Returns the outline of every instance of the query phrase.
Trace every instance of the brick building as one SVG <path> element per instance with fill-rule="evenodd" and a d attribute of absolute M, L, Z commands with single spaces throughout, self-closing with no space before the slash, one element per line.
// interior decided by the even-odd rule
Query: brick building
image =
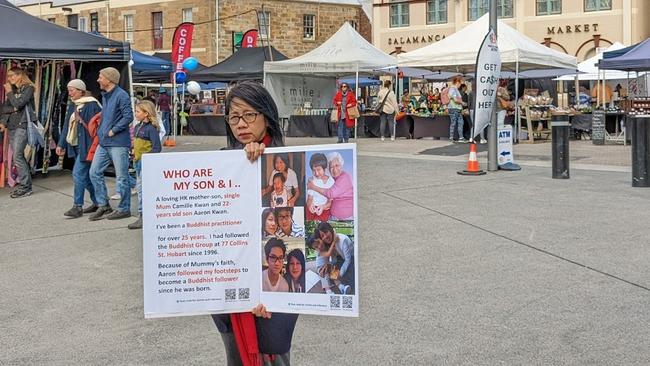
<path fill-rule="evenodd" d="M 364 0 L 158 0 L 101 0 L 97 1 L 79 0 L 55 0 L 49 1 L 17 0 L 17 4 L 26 12 L 61 25 L 87 32 L 98 32 L 111 38 L 130 42 L 133 48 L 144 53 L 170 52 L 173 33 L 176 26 L 185 21 L 196 23 L 191 53 L 203 64 L 211 65 L 228 57 L 234 52 L 233 41 L 250 29 L 260 29 L 261 35 L 258 46 L 272 45 L 290 58 L 301 55 L 315 48 L 332 35 L 345 21 L 349 22 L 367 39 L 371 41 L 371 23 L 367 14 L 372 10 Z"/>

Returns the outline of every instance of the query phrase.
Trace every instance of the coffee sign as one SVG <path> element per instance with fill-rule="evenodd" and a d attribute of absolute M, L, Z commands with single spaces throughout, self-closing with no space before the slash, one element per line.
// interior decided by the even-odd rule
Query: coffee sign
<path fill-rule="evenodd" d="M 547 34 L 550 35 L 563 34 L 578 33 L 582 33 L 597 32 L 599 24 L 597 22 L 592 24 L 580 24 L 561 26 L 557 26 L 547 27 Z"/>

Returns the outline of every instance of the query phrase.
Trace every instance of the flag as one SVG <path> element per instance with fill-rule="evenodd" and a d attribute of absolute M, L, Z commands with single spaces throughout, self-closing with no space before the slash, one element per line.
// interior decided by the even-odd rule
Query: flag
<path fill-rule="evenodd" d="M 181 23 L 176 29 L 174 33 L 172 47 L 172 55 L 171 60 L 174 66 L 174 71 L 183 71 L 183 61 L 191 55 L 191 47 L 194 24 L 186 22 L 187 23 Z"/>
<path fill-rule="evenodd" d="M 475 76 L 476 83 L 475 98 L 472 139 L 480 133 L 490 122 L 493 109 L 496 104 L 496 93 L 498 85 L 501 68 L 501 60 L 497 42 L 497 36 L 492 28 L 490 29 L 483 41 L 479 50 L 477 58 Z"/>

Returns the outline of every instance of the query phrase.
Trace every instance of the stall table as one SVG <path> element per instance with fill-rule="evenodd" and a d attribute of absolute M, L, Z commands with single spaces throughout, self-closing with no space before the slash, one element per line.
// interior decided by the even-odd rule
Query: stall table
<path fill-rule="evenodd" d="M 357 119 L 357 133 L 359 137 L 380 137 L 380 117 L 376 114 L 366 114 Z M 409 115 L 397 122 L 396 128 L 396 137 L 404 137 L 408 138 L 410 135 L 409 130 L 413 122 Z M 391 136 L 393 127 L 389 122 L 390 131 L 387 131 L 387 136 Z"/>
<path fill-rule="evenodd" d="M 190 135 L 225 136 L 228 127 L 224 115 L 198 115 L 192 116 L 191 114 L 188 118 L 188 132 Z"/>
<path fill-rule="evenodd" d="M 428 137 L 441 138 L 441 137 L 445 138 L 449 137 L 450 123 L 450 119 L 448 115 L 434 115 L 427 117 L 423 117 L 415 115 L 411 115 L 414 124 L 413 131 L 413 137 L 416 138 Z"/>
<path fill-rule="evenodd" d="M 336 135 L 335 125 L 329 121 L 329 115 L 291 115 L 289 118 L 289 122 L 287 134 L 288 137 L 328 137 L 332 136 L 332 131 Z"/>

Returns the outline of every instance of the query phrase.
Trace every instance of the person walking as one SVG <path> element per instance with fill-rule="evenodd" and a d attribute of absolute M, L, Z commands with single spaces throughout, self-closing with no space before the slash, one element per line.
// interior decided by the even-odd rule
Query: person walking
<path fill-rule="evenodd" d="M 7 73 L 7 81 L 4 85 L 6 100 L 4 108 L 6 113 L 0 125 L 0 132 L 9 131 L 9 142 L 13 152 L 13 165 L 16 167 L 18 176 L 18 184 L 14 190 L 10 195 L 11 198 L 18 198 L 30 196 L 32 193 L 32 188 L 31 169 L 24 152 L 28 142 L 28 129 L 27 124 L 29 120 L 33 123 L 37 121 L 34 106 L 34 84 L 29 78 L 25 70 L 18 67 L 13 67 Z"/>
<path fill-rule="evenodd" d="M 142 229 L 142 155 L 148 153 L 159 153 L 162 149 L 159 134 L 159 124 L 154 104 L 148 101 L 141 101 L 135 108 L 135 116 L 139 123 L 135 126 L 133 148 L 133 161 L 137 179 L 136 186 L 138 198 L 138 220 L 128 225 L 128 229 Z"/>
<path fill-rule="evenodd" d="M 170 135 L 172 131 L 170 121 L 171 111 L 170 102 L 170 98 L 167 94 L 167 90 L 161 87 L 159 90 L 160 92 L 157 102 L 158 107 L 161 113 L 162 123 L 166 132 L 166 136 Z"/>
<path fill-rule="evenodd" d="M 381 105 L 380 116 L 380 137 L 383 142 L 385 139 L 387 126 L 391 137 L 391 141 L 395 140 L 394 128 L 393 127 L 395 123 L 395 115 L 399 108 L 396 96 L 391 87 L 391 80 L 384 80 L 383 87 L 379 92 L 377 98 Z"/>
<path fill-rule="evenodd" d="M 354 93 L 350 90 L 347 83 L 342 83 L 339 90 L 333 100 L 334 107 L 337 108 L 338 123 L 337 128 L 337 136 L 338 138 L 337 143 L 347 143 L 349 139 L 349 133 L 348 128 L 354 127 L 355 123 L 354 119 L 349 117 L 348 108 L 352 107 L 356 108 L 357 102 Z"/>
<path fill-rule="evenodd" d="M 465 142 L 463 131 L 463 127 L 464 121 L 462 115 L 462 111 L 463 107 L 462 102 L 462 97 L 459 88 L 462 81 L 463 80 L 457 76 L 452 79 L 452 84 L 447 92 L 449 97 L 448 109 L 450 120 L 450 125 L 449 140 L 453 142 L 455 130 L 458 134 L 458 142 Z"/>
<path fill-rule="evenodd" d="M 85 213 L 92 213 L 97 211 L 98 207 L 94 188 L 90 180 L 90 173 L 91 162 L 87 160 L 88 155 L 93 139 L 88 130 L 88 124 L 101 110 L 101 104 L 87 91 L 85 82 L 79 79 L 73 79 L 67 85 L 68 94 L 71 100 L 68 105 L 63 127 L 61 132 L 56 150 L 57 155 L 62 156 L 67 153 L 68 157 L 75 159 L 72 174 L 74 187 L 73 202 L 72 208 L 65 212 L 64 216 L 72 218 L 79 218 Z M 83 209 L 85 190 L 89 193 L 92 204 Z"/>
<path fill-rule="evenodd" d="M 130 98 L 127 92 L 118 86 L 120 75 L 119 71 L 111 66 L 100 70 L 97 81 L 102 91 L 102 103 L 103 109 L 100 124 L 98 131 L 99 143 L 90 170 L 90 176 L 95 192 L 99 209 L 88 219 L 92 221 L 99 220 L 105 217 L 111 220 L 126 218 L 131 216 L 130 209 L 130 189 L 128 168 L 129 164 L 129 152 L 131 145 L 129 126 L 133 119 L 133 113 Z M 117 209 L 114 213 L 108 202 L 108 196 L 104 176 L 104 172 L 111 162 L 114 166 L 119 193 L 121 198 Z"/>

